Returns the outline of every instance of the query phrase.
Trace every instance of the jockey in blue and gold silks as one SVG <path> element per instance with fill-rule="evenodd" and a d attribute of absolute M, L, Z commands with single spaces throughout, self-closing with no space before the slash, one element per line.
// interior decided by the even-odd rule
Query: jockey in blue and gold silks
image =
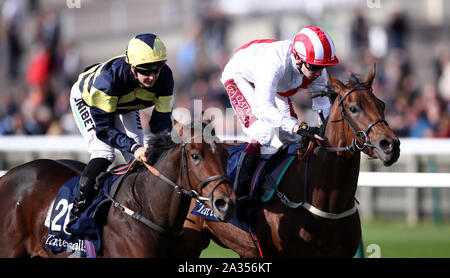
<path fill-rule="evenodd" d="M 69 231 L 71 226 L 90 203 L 94 192 L 93 187 L 96 176 L 101 172 L 106 170 L 115 158 L 115 149 L 119 149 L 127 162 L 134 158 L 140 161 L 146 161 L 145 154 L 147 149 L 144 147 L 142 127 L 138 110 L 154 106 L 149 124 L 151 133 L 170 133 L 172 126 L 171 118 L 173 89 L 174 83 L 171 69 L 166 64 L 167 59 L 165 46 L 158 36 L 151 34 L 140 34 L 130 40 L 125 54 L 113 58 L 103 63 L 93 65 L 85 69 L 79 76 L 71 91 L 70 101 L 75 120 L 80 131 L 88 145 L 88 150 L 91 156 L 88 164 L 81 175 L 78 194 L 71 212 L 71 219 L 68 226 Z"/>

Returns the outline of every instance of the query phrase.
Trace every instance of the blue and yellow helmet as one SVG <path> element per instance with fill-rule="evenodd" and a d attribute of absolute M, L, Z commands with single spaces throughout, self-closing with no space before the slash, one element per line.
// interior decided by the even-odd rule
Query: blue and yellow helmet
<path fill-rule="evenodd" d="M 148 33 L 146 34 L 140 34 L 131 39 L 128 44 L 126 52 L 126 61 L 133 66 L 136 66 L 144 64 L 160 62 L 167 61 L 166 50 L 164 43 L 160 39 L 159 37 L 153 34 Z"/>

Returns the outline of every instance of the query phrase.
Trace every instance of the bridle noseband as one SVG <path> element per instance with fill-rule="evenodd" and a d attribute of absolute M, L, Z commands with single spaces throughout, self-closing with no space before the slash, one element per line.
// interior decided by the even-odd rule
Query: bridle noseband
<path fill-rule="evenodd" d="M 183 176 L 186 183 L 190 189 L 190 197 L 194 198 L 201 202 L 206 201 L 210 201 L 212 206 L 214 200 L 213 198 L 213 194 L 217 187 L 226 182 L 230 182 L 229 177 L 225 174 L 221 174 L 209 177 L 202 181 L 201 180 L 193 169 L 189 161 L 186 149 L 186 145 L 197 138 L 202 137 L 204 135 L 199 135 L 191 138 L 187 141 L 183 143 L 182 148 L 182 157 L 181 162 L 180 181 Z M 191 172 L 199 184 L 200 190 L 200 194 L 197 193 L 193 188 L 189 180 L 188 175 L 189 172 Z M 220 180 L 216 184 L 213 189 L 207 197 L 202 197 L 202 192 L 205 187 L 211 182 L 215 181 Z M 215 141 L 220 140 L 215 136 L 205 136 L 206 138 L 213 139 L 215 143 Z M 185 172 L 185 175 L 182 174 Z"/>
<path fill-rule="evenodd" d="M 367 90 L 372 91 L 372 87 L 369 85 L 358 85 L 351 89 L 346 92 L 342 97 L 338 94 L 338 104 L 341 113 L 342 119 L 333 121 L 333 122 L 346 121 L 356 136 L 353 139 L 351 144 L 344 147 L 329 147 L 321 146 L 321 148 L 325 150 L 330 152 L 349 151 L 363 151 L 367 147 L 374 148 L 376 147 L 367 142 L 368 135 L 373 126 L 379 123 L 385 123 L 387 126 L 388 124 L 386 120 L 380 118 L 373 121 L 369 124 L 365 130 L 358 130 L 352 122 L 348 114 L 345 110 L 343 104 L 344 99 L 353 92 L 357 90 Z M 324 94 L 319 94 L 312 97 L 324 96 Z M 358 138 L 359 138 L 362 143 L 358 143 Z"/>

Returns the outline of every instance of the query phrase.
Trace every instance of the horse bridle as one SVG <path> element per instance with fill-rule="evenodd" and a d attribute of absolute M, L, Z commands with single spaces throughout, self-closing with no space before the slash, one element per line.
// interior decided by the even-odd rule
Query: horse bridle
<path fill-rule="evenodd" d="M 358 85 L 346 92 L 343 96 L 338 98 L 339 103 L 338 103 L 341 113 L 342 119 L 333 121 L 333 122 L 346 121 L 349 125 L 355 134 L 351 144 L 344 147 L 329 147 L 321 146 L 319 147 L 329 152 L 350 151 L 362 151 L 367 147 L 376 148 L 367 142 L 367 136 L 372 128 L 374 126 L 378 123 L 384 123 L 389 124 L 383 119 L 378 119 L 371 122 L 365 130 L 359 130 L 355 127 L 343 106 L 343 101 L 348 95 L 357 90 L 365 89 L 368 90 L 372 90 L 372 87 L 368 85 Z M 343 212 L 336 214 L 323 211 L 315 207 L 306 201 L 307 192 L 306 194 L 307 187 L 309 155 L 306 160 L 305 170 L 304 193 L 304 200 L 301 202 L 292 202 L 284 193 L 280 192 L 275 185 L 274 189 L 283 204 L 284 204 L 288 207 L 296 209 L 297 208 L 302 207 L 315 215 L 328 219 L 336 220 L 344 218 L 354 214 L 357 210 L 356 198 L 353 207 Z M 314 94 L 313 97 L 326 96 L 330 97 L 332 95 L 337 93 L 331 92 L 324 93 Z M 358 142 L 358 138 L 361 138 L 362 142 L 359 146 Z M 322 122 L 325 122 L 321 113 L 320 114 Z M 344 124 L 342 126 L 344 130 Z"/>
<path fill-rule="evenodd" d="M 372 87 L 369 85 L 358 85 L 347 91 L 342 97 L 338 94 L 338 104 L 341 113 L 342 119 L 332 121 L 335 122 L 344 121 L 348 123 L 348 124 L 356 136 L 353 139 L 351 144 L 344 147 L 329 147 L 321 146 L 321 148 L 325 150 L 330 152 L 349 151 L 363 151 L 367 147 L 374 148 L 376 147 L 372 145 L 367 142 L 369 132 L 376 124 L 380 123 L 384 123 L 388 126 L 388 122 L 384 119 L 379 118 L 373 121 L 369 124 L 365 130 L 358 130 L 352 122 L 348 114 L 345 110 L 343 104 L 344 99 L 353 92 L 357 90 L 368 90 L 372 91 Z M 325 94 L 320 94 L 313 96 L 313 98 L 320 96 L 330 95 L 330 93 Z M 362 143 L 358 143 L 358 138 L 360 139 Z M 343 127 L 344 130 L 344 124 Z"/>
<path fill-rule="evenodd" d="M 226 182 L 230 182 L 229 177 L 225 174 L 221 174 L 209 177 L 202 181 L 201 180 L 196 173 L 192 168 L 191 164 L 190 164 L 186 149 L 186 145 L 197 138 L 201 137 L 204 135 L 198 135 L 191 138 L 187 141 L 183 143 L 182 148 L 181 170 L 180 173 L 180 181 L 184 177 L 185 182 L 190 188 L 189 192 L 189 196 L 196 199 L 201 202 L 206 201 L 210 201 L 212 206 L 214 200 L 213 195 L 214 191 L 222 184 Z M 189 170 L 193 174 L 194 178 L 199 182 L 200 190 L 200 194 L 197 193 L 193 188 L 189 180 L 188 175 Z M 202 197 L 203 189 L 210 183 L 217 180 L 220 180 L 216 184 L 213 189 L 207 197 Z M 213 142 L 220 140 L 215 136 L 205 136 L 207 138 L 215 140 Z M 187 174 L 183 175 L 184 171 Z"/>
<path fill-rule="evenodd" d="M 182 152 L 180 176 L 180 180 L 182 180 L 184 169 L 186 170 L 185 180 L 190 189 L 188 191 L 162 174 L 156 169 L 145 162 L 143 163 L 150 172 L 173 187 L 190 198 L 194 198 L 200 202 L 209 201 L 213 204 L 213 200 L 210 199 L 218 186 L 230 180 L 227 175 L 223 174 L 212 176 L 202 181 L 197 176 L 188 162 L 186 147 L 188 143 L 203 135 L 201 135 L 192 137 L 182 145 Z M 111 196 L 108 193 L 104 192 L 105 196 L 114 204 L 114 207 L 118 208 L 123 212 L 127 214 L 151 228 L 162 234 L 173 237 L 178 237 L 183 234 L 183 230 L 176 232 L 168 230 L 158 225 L 136 212 L 124 206 L 118 202 Z M 187 178 L 189 169 L 192 172 L 199 183 L 200 187 L 200 195 L 195 191 Z M 206 197 L 201 196 L 204 187 L 206 187 L 211 181 L 219 180 L 209 195 Z M 218 138 L 214 136 L 204 136 L 207 138 L 218 140 Z"/>

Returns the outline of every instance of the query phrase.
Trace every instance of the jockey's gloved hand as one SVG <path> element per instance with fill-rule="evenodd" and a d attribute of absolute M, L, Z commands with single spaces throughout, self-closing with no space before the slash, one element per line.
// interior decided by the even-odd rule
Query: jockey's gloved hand
<path fill-rule="evenodd" d="M 320 136 L 321 132 L 321 129 L 318 127 L 310 127 L 306 122 L 302 122 L 299 126 L 297 131 L 296 133 L 306 139 L 307 138 L 309 142 L 309 140 L 314 139 L 314 138 L 316 134 Z"/>
<path fill-rule="evenodd" d="M 310 127 L 307 123 L 303 122 L 298 126 L 296 133 L 302 137 L 299 143 L 299 151 L 304 154 L 307 150 L 310 141 L 313 140 L 316 136 L 321 134 L 321 129 L 318 127 Z"/>
<path fill-rule="evenodd" d="M 143 147 L 137 144 L 135 144 L 132 149 L 134 152 L 134 156 L 136 159 L 137 160 L 141 162 L 147 162 L 146 154 L 147 152 L 147 148 L 145 147 Z"/>

